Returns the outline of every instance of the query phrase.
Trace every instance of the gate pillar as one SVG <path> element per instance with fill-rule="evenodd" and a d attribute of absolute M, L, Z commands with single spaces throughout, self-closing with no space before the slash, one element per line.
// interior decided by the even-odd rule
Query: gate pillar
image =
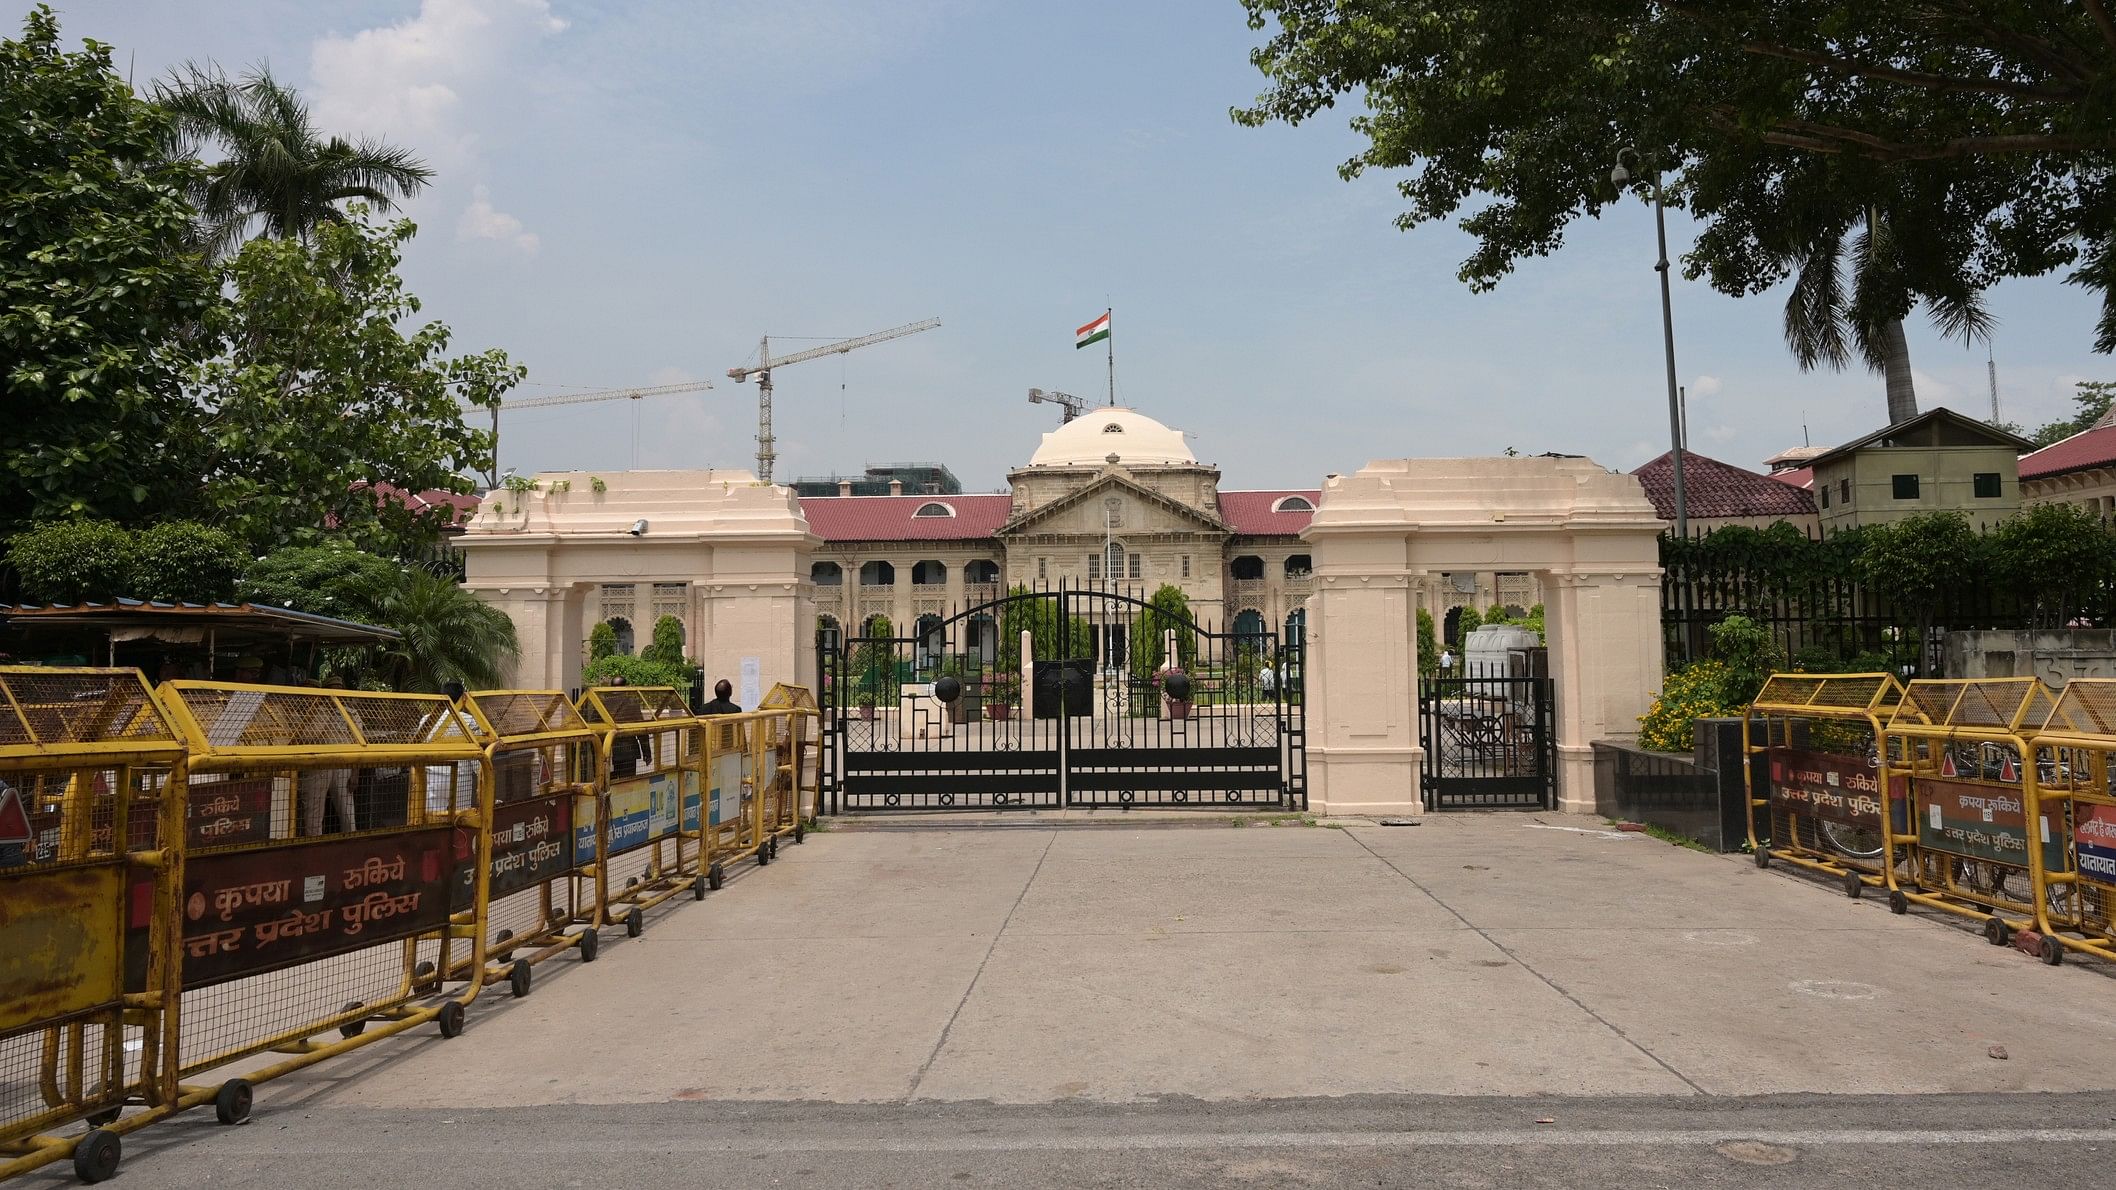
<path fill-rule="evenodd" d="M 1350 476 L 1329 476 L 1305 539 L 1312 547 L 1316 588 L 1309 598 L 1307 698 L 1311 805 L 1324 814 L 1418 815 L 1422 806 L 1417 707 L 1417 587 L 1435 572 L 1533 573 L 1543 582 L 1547 641 L 1556 701 L 1560 808 L 1581 813 L 1593 810 L 1592 741 L 1632 739 L 1662 675 L 1658 539 L 1663 528 L 1637 479 L 1578 457 L 1377 460 Z"/>

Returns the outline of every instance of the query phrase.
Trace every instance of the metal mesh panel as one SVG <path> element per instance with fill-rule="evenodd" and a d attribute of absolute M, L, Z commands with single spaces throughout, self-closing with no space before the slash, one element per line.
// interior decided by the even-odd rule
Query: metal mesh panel
<path fill-rule="evenodd" d="M 501 691 L 476 693 L 467 697 L 475 711 L 498 737 L 504 738 L 587 730 L 589 726 L 561 691 Z"/>
<path fill-rule="evenodd" d="M 2072 733 L 2116 736 L 2116 679 L 2075 679 L 2067 684 L 2055 700 L 2044 722 L 2044 732 L 2059 731 Z"/>
<path fill-rule="evenodd" d="M 418 698 L 388 697 L 355 694 L 343 696 L 338 699 L 347 714 L 355 723 L 364 741 L 370 744 L 452 744 L 470 742 L 470 733 L 459 715 L 444 697 Z"/>
<path fill-rule="evenodd" d="M 176 744 L 176 736 L 157 709 L 137 670 L 30 670 L 0 668 L 0 746 L 119 743 L 135 746 L 142 744 Z"/>
<path fill-rule="evenodd" d="M 591 690 L 584 711 L 593 710 L 601 723 L 621 725 L 689 717 L 689 711 L 680 695 L 669 687 L 601 687 Z"/>
<path fill-rule="evenodd" d="M 1793 674 L 1773 674 L 1766 682 L 1753 703 L 1757 709 L 1792 710 L 1889 711 L 1902 697 L 1901 687 L 1890 676 L 1882 674 L 1832 675 Z"/>
<path fill-rule="evenodd" d="M 174 682 L 168 689 L 194 722 L 197 737 L 188 741 L 196 753 L 224 749 L 306 749 L 363 745 L 429 746 L 467 752 L 471 737 L 458 712 L 441 696 L 411 696 Z"/>
<path fill-rule="evenodd" d="M 761 699 L 757 709 L 761 710 L 778 709 L 797 709 L 816 710 L 817 704 L 814 695 L 808 688 L 784 683 L 776 683 L 770 691 Z"/>
<path fill-rule="evenodd" d="M 276 1038 L 327 1033 L 350 1016 L 362 1016 L 361 1008 L 380 1009 L 402 1000 L 415 959 L 409 943 L 399 940 L 244 979 L 182 992 L 182 1069 L 187 1075 L 256 1049 L 260 1042 Z"/>
<path fill-rule="evenodd" d="M 1955 683 L 1935 681 L 1914 681 L 1906 690 L 1901 706 L 1895 717 L 1895 723 L 1899 725 L 1907 721 L 1934 724 L 1944 723 L 1961 692 Z"/>

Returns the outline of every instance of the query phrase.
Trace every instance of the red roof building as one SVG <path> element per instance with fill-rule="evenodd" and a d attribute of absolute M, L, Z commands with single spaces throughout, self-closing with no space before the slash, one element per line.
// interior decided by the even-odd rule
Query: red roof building
<path fill-rule="evenodd" d="M 1686 514 L 1692 528 L 1738 524 L 1764 528 L 1783 519 L 1805 528 L 1815 525 L 1817 512 L 1813 494 L 1792 480 L 1793 472 L 1766 475 L 1744 469 L 1692 452 L 1683 452 Z M 1661 519 L 1675 520 L 1673 451 L 1665 453 L 1634 470 Z"/>
<path fill-rule="evenodd" d="M 2018 466 L 2023 503 L 2030 505 L 2053 503 L 2070 503 L 2098 516 L 2116 517 L 2116 413 L 2111 413 L 2089 429 L 2021 457 Z"/>

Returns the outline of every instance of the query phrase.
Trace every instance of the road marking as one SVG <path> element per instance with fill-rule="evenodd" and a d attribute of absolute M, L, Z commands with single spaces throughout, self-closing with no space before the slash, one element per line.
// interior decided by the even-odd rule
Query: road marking
<path fill-rule="evenodd" d="M 926 1153 L 1105 1152 L 1201 1149 L 1344 1149 L 1633 1147 L 1650 1148 L 1713 1147 L 1737 1142 L 1793 1148 L 1914 1145 L 1931 1146 L 2116 1143 L 2116 1129 L 1865 1129 L 1767 1130 L 1619 1129 L 1567 1131 L 1547 1129 L 1529 1131 L 1350 1132 L 1346 1131 L 1067 1135 L 801 1138 L 711 1137 L 670 1130 L 656 1131 L 653 1148 L 660 1152 L 764 1154 L 833 1153 L 921 1154 Z M 478 1152 L 577 1154 L 591 1152 L 628 1153 L 639 1149 L 633 1139 L 584 1137 L 549 1143 L 526 1142 L 486 1131 L 427 1142 L 380 1141 L 373 1134 L 357 1143 L 247 1131 L 240 1139 L 259 1138 L 240 1148 L 279 1154 L 293 1142 L 305 1156 L 443 1153 L 461 1155 Z"/>

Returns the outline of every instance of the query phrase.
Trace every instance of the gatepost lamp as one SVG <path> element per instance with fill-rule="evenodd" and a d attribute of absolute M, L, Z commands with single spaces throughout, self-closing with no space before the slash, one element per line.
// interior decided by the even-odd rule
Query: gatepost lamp
<path fill-rule="evenodd" d="M 1688 537 L 1684 466 L 1684 446 L 1672 327 L 1672 313 L 1663 196 L 1658 170 L 1651 167 L 1635 147 L 1627 146 L 1619 153 L 1609 179 L 1620 191 L 1632 183 L 1635 176 L 1642 177 L 1650 189 L 1654 208 L 1658 253 L 1655 270 L 1659 274 L 1667 388 L 1672 446 L 1675 530 L 1679 539 Z M 1644 170 L 1643 175 L 1635 174 L 1634 169 Z"/>

